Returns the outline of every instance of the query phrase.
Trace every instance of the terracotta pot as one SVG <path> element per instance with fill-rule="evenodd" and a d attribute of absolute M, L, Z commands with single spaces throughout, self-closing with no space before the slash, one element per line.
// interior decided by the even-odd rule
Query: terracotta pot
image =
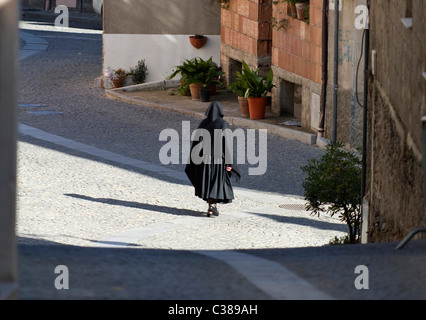
<path fill-rule="evenodd" d="M 267 97 L 261 97 L 257 98 L 249 97 L 248 100 L 250 119 L 254 120 L 259 119 L 264 119 L 265 117 L 265 113 L 267 101 Z"/>
<path fill-rule="evenodd" d="M 249 111 L 248 102 L 246 98 L 241 96 L 238 96 L 238 100 L 240 105 L 242 116 L 242 117 L 247 118 L 249 117 Z"/>
<path fill-rule="evenodd" d="M 200 37 L 193 36 L 189 36 L 190 42 L 196 49 L 199 49 L 204 46 L 207 40 L 207 37 L 204 36 Z"/>
<path fill-rule="evenodd" d="M 124 80 L 126 79 L 120 78 L 116 78 L 118 79 L 114 79 L 112 80 L 113 84 L 114 89 L 115 88 L 119 88 L 123 86 L 124 84 Z"/>
<path fill-rule="evenodd" d="M 199 93 L 202 87 L 203 86 L 199 83 L 192 83 L 189 85 L 191 94 L 192 100 L 196 100 L 200 99 L 200 97 Z"/>
<path fill-rule="evenodd" d="M 294 3 L 289 3 L 287 9 L 287 14 L 291 16 L 292 17 L 296 17 L 297 15 L 297 11 L 296 7 Z"/>
<path fill-rule="evenodd" d="M 305 10 L 308 5 L 308 3 L 296 3 L 297 17 L 300 20 L 305 20 L 306 18 Z"/>

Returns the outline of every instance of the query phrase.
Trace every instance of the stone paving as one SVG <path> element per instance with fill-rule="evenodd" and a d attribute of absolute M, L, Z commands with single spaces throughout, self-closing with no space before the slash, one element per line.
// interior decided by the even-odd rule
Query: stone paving
<path fill-rule="evenodd" d="M 25 136 L 19 144 L 18 234 L 23 240 L 33 241 L 38 238 L 59 243 L 88 246 L 99 245 L 94 242 L 121 242 L 148 248 L 185 249 L 225 249 L 291 247 L 325 245 L 331 237 L 343 235 L 346 227 L 335 218 L 313 216 L 303 209 L 304 201 L 299 197 L 265 193 L 236 187 L 236 198 L 233 203 L 219 206 L 222 213 L 218 218 L 207 218 L 205 214 L 206 204 L 193 195 L 193 189 L 186 181 L 178 179 L 164 179 L 150 176 L 150 172 L 135 172 L 113 164 L 86 158 L 84 153 L 76 151 L 70 153 L 62 149 L 68 146 L 36 142 L 32 137 Z M 122 159 L 118 156 L 115 160 L 119 165 Z M 176 177 L 181 178 L 180 172 L 176 172 Z"/>

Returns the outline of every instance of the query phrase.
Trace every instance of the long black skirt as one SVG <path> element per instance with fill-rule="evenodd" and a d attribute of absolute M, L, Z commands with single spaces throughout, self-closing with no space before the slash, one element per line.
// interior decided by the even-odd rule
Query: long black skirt
<path fill-rule="evenodd" d="M 219 203 L 231 203 L 234 198 L 233 188 L 231 182 L 231 176 L 230 172 L 226 171 L 226 164 L 203 164 L 198 165 L 188 165 L 185 170 L 195 189 L 195 195 L 200 198 L 206 201 L 212 199 Z"/>

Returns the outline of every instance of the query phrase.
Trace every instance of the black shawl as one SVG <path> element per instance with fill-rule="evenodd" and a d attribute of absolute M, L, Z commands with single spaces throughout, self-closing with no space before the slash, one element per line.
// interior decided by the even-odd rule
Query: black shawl
<path fill-rule="evenodd" d="M 230 203 L 234 198 L 233 189 L 231 183 L 231 176 L 239 182 L 240 174 L 236 164 L 225 163 L 225 152 L 233 152 L 230 149 L 230 143 L 225 135 L 221 136 L 216 136 L 222 139 L 216 143 L 221 143 L 222 148 L 215 149 L 215 129 L 223 130 L 229 128 L 227 123 L 223 118 L 223 112 L 222 105 L 218 102 L 212 102 L 205 113 L 206 119 L 202 120 L 198 129 L 205 129 L 210 135 L 210 141 L 204 141 L 202 136 L 198 141 L 194 141 L 191 147 L 191 155 L 195 147 L 200 148 L 201 144 L 206 143 L 210 143 L 210 150 L 211 154 L 205 154 L 206 148 L 201 147 L 202 151 L 200 154 L 201 163 L 194 163 L 192 156 L 186 166 L 185 172 L 195 189 L 195 195 L 205 200 L 214 199 L 219 203 Z M 232 169 L 230 172 L 226 171 L 226 164 L 231 165 Z M 214 151 L 222 151 L 218 154 Z"/>

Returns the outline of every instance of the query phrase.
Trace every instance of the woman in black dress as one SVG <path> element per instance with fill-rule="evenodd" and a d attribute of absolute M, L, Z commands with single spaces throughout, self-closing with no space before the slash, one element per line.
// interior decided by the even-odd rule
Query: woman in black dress
<path fill-rule="evenodd" d="M 231 176 L 239 182 L 240 174 L 236 165 L 231 163 L 228 159 L 230 155 L 226 156 L 227 152 L 233 152 L 230 149 L 230 142 L 226 131 L 229 127 L 227 123 L 223 118 L 223 110 L 222 105 L 218 102 L 212 102 L 205 113 L 206 117 L 200 124 L 197 130 L 205 130 L 204 133 L 199 131 L 200 139 L 192 143 L 190 161 L 186 166 L 185 171 L 188 177 L 195 189 L 195 195 L 208 202 L 208 207 L 207 216 L 211 216 L 211 214 L 218 216 L 219 212 L 217 208 L 217 203 L 230 203 L 234 198 L 233 189 L 231 183 Z"/>

